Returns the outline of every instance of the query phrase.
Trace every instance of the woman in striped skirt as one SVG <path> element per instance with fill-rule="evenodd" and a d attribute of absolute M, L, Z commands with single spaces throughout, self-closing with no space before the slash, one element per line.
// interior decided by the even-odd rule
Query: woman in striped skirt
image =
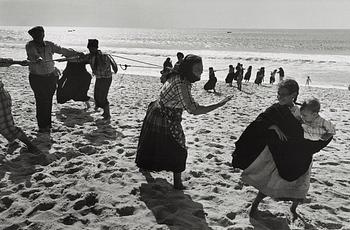
<path fill-rule="evenodd" d="M 159 99 L 150 103 L 143 123 L 138 145 L 136 160 L 136 164 L 140 169 L 150 171 L 160 171 L 164 170 L 173 172 L 174 180 L 174 189 L 184 189 L 181 178 L 181 174 L 185 169 L 186 165 L 187 151 L 185 143 L 185 136 L 181 124 L 183 109 L 189 113 L 195 115 L 205 114 L 226 104 L 232 97 L 227 97 L 221 101 L 215 104 L 207 106 L 202 106 L 195 102 L 191 94 L 191 84 L 199 80 L 203 71 L 203 66 L 201 57 L 191 54 L 186 56 L 177 71 L 172 71 L 171 75 L 164 84 L 161 89 Z"/>

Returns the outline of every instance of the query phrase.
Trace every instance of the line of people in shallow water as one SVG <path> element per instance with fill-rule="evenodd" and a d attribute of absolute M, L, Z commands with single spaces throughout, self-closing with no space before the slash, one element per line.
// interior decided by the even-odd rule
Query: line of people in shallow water
<path fill-rule="evenodd" d="M 258 205 L 267 195 L 278 200 L 292 200 L 291 212 L 297 217 L 296 209 L 298 205 L 306 196 L 309 189 L 313 155 L 329 144 L 335 134 L 335 128 L 333 124 L 320 116 L 320 102 L 313 97 L 300 104 L 296 103 L 299 93 L 299 85 L 295 80 L 287 79 L 278 84 L 277 101 L 257 117 L 245 130 L 235 144 L 235 148 L 232 157 L 232 166 L 242 169 L 242 181 L 258 189 L 258 194 L 251 207 L 250 216 L 258 215 Z M 173 173 L 173 183 L 174 189 L 182 190 L 186 188 L 182 181 L 182 173 L 186 168 L 188 150 L 181 122 L 184 110 L 193 115 L 199 115 L 208 113 L 221 107 L 231 100 L 233 96 L 228 96 L 221 100 L 210 105 L 201 105 L 197 103 L 192 95 L 192 85 L 201 79 L 203 68 L 202 58 L 196 55 L 190 54 L 186 56 L 178 52 L 178 61 L 172 69 L 168 63 L 162 71 L 168 71 L 162 85 L 157 99 L 149 104 L 143 122 L 138 143 L 135 161 L 141 172 L 146 175 L 151 172 L 165 170 Z M 29 66 L 30 75 L 29 80 L 35 96 L 39 129 L 42 117 L 45 117 L 45 125 L 51 125 L 51 118 L 52 96 L 55 90 L 57 77 L 52 59 L 52 52 L 61 53 L 67 56 L 76 55 L 75 51 L 60 47 L 50 42 L 43 41 L 44 34 L 42 28 L 35 27 L 28 32 L 35 38 L 26 45 L 29 62 L 15 62 L 9 59 L 0 60 L 1 67 L 5 67 L 15 63 Z M 96 80 L 94 93 L 97 100 L 103 99 L 104 104 L 96 106 L 103 107 L 105 116 L 107 112 L 104 107 L 108 104 L 107 96 L 109 87 L 111 83 L 111 68 L 117 73 L 116 63 L 108 56 L 98 51 L 98 40 L 89 40 L 88 45 L 90 52 L 87 59 L 85 55 L 74 58 L 74 62 L 82 63 L 91 65 L 94 75 L 104 79 L 98 84 Z M 34 146 L 24 132 L 15 125 L 11 110 L 11 97 L 0 81 L 0 133 L 10 142 L 19 139 L 27 145 L 28 150 L 42 154 L 38 148 Z M 236 68 L 241 76 L 243 67 L 240 63 Z M 210 75 L 215 72 L 211 68 Z M 46 114 L 48 109 L 50 113 Z"/>

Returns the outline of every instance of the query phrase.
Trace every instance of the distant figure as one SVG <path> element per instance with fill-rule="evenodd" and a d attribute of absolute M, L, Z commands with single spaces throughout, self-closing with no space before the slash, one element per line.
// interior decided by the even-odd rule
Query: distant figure
<path fill-rule="evenodd" d="M 191 92 L 192 84 L 200 80 L 203 70 L 203 66 L 201 57 L 195 55 L 189 54 L 184 59 L 180 66 L 179 72 L 170 77 L 161 88 L 158 99 L 149 104 L 146 115 L 143 122 L 137 148 L 137 152 L 135 161 L 137 165 L 143 172 L 150 171 L 160 171 L 165 170 L 173 173 L 173 185 L 174 189 L 181 190 L 186 189 L 182 182 L 181 173 L 185 170 L 188 151 L 186 145 L 185 136 L 181 123 L 184 109 L 191 114 L 196 115 L 205 114 L 218 108 L 226 104 L 232 97 L 227 97 L 220 102 L 207 106 L 199 105 L 194 99 Z"/>
<path fill-rule="evenodd" d="M 36 115 L 39 131 L 41 133 L 49 133 L 52 127 L 52 120 L 51 116 L 52 112 L 52 100 L 56 89 L 58 77 L 60 74 L 59 70 L 55 68 L 55 64 L 53 60 L 53 55 L 56 53 L 66 56 L 73 56 L 77 54 L 74 50 L 63 48 L 49 41 L 44 41 L 45 34 L 43 26 L 36 26 L 27 32 L 32 36 L 33 40 L 29 41 L 25 46 L 28 60 L 30 61 L 29 66 L 29 79 L 30 85 L 34 93 L 36 106 Z"/>
<path fill-rule="evenodd" d="M 164 70 L 160 71 L 161 75 L 160 80 L 162 84 L 164 84 L 168 77 L 170 72 L 171 72 L 173 67 L 171 59 L 169 57 L 164 61 L 163 65 L 163 69 Z M 179 65 L 179 61 L 175 64 L 178 64 Z M 180 56 L 181 58 L 181 54 L 178 53 Z M 178 67 L 178 66 L 176 67 L 177 69 Z"/>
<path fill-rule="evenodd" d="M 217 82 L 217 78 L 215 77 L 215 73 L 213 67 L 209 67 L 209 78 L 208 82 L 204 85 L 204 88 L 206 91 L 213 90 L 215 94 L 216 92 L 215 87 Z"/>
<path fill-rule="evenodd" d="M 304 85 L 309 86 L 311 82 L 311 80 L 310 76 L 307 76 L 306 83 L 306 84 Z"/>
<path fill-rule="evenodd" d="M 10 94 L 5 90 L 4 85 L 0 79 L 0 133 L 9 143 L 9 148 L 13 143 L 14 145 L 16 138 L 22 142 L 26 145 L 29 152 L 36 153 L 40 154 L 41 152 L 31 141 L 23 131 L 23 130 L 15 125 L 11 109 L 12 105 L 12 100 Z M 8 67 L 13 64 L 13 59 L 6 59 L 0 58 L 0 67 Z M 25 61 L 22 63 L 15 63 L 20 64 L 25 66 L 29 64 Z M 27 100 L 26 98 L 23 100 Z"/>
<path fill-rule="evenodd" d="M 102 116 L 104 120 L 110 120 L 111 117 L 110 112 L 110 108 L 108 98 L 108 94 L 112 81 L 112 74 L 111 67 L 114 73 L 118 73 L 118 68 L 116 63 L 114 59 L 109 55 L 105 53 L 98 49 L 98 43 L 99 43 L 97 39 L 88 39 L 87 49 L 89 49 L 89 53 L 87 56 L 87 63 L 89 63 L 91 67 L 93 74 L 96 77 L 94 91 L 95 109 L 102 108 L 103 112 Z"/>
<path fill-rule="evenodd" d="M 175 63 L 174 68 L 174 70 L 177 71 L 179 70 L 180 65 L 184 58 L 184 54 L 182 52 L 178 52 L 177 55 L 177 59 L 179 60 Z"/>
<path fill-rule="evenodd" d="M 235 72 L 234 74 L 234 69 L 233 65 L 229 65 L 229 74 L 228 72 L 226 79 L 225 77 L 225 82 L 229 84 L 230 87 L 232 87 L 232 83 L 234 76 Z"/>
<path fill-rule="evenodd" d="M 254 83 L 258 85 L 262 85 L 261 84 L 264 78 L 265 71 L 264 67 L 261 67 L 258 71 L 256 75 L 256 79 L 255 79 Z"/>
<path fill-rule="evenodd" d="M 236 70 L 237 80 L 237 86 L 238 90 L 240 90 L 241 92 L 242 88 L 243 72 L 244 72 L 243 65 L 239 63 L 240 64 L 236 67 L 237 69 L 236 68 L 237 72 Z"/>
<path fill-rule="evenodd" d="M 244 77 L 245 82 L 249 82 L 251 76 L 252 66 L 249 66 L 246 73 Z"/>
<path fill-rule="evenodd" d="M 350 92 L 350 85 L 349 83 L 348 89 Z"/>
<path fill-rule="evenodd" d="M 170 71 L 173 67 L 171 59 L 169 57 L 167 58 L 166 59 L 163 64 L 163 67 L 162 74 L 165 73 L 171 72 Z"/>
<path fill-rule="evenodd" d="M 336 131 L 334 126 L 331 122 L 326 120 L 319 115 L 320 107 L 320 103 L 318 99 L 314 98 L 311 98 L 304 101 L 300 108 L 301 116 L 303 122 L 302 126 L 304 130 L 304 138 L 310 140 L 316 141 L 321 140 L 326 141 L 330 138 L 335 135 Z"/>
<path fill-rule="evenodd" d="M 89 102 L 90 98 L 87 94 L 90 86 L 92 76 L 90 74 L 86 69 L 86 63 L 81 62 L 73 60 L 68 60 L 66 67 L 63 72 L 61 77 L 58 81 L 57 93 L 56 94 L 58 103 L 62 104 L 70 100 L 79 101 L 85 102 L 87 108 L 91 108 Z"/>
<path fill-rule="evenodd" d="M 282 82 L 284 79 L 285 74 L 283 69 L 284 68 L 280 67 L 277 73 L 279 73 L 279 82 Z"/>
<path fill-rule="evenodd" d="M 275 80 L 275 76 L 277 72 L 277 69 L 276 69 L 272 71 L 270 77 L 270 84 L 274 84 Z"/>
<path fill-rule="evenodd" d="M 238 75 L 240 72 L 238 70 L 240 69 L 241 63 L 237 63 L 236 67 L 234 68 L 236 68 L 236 72 L 234 74 L 234 78 L 232 78 L 236 81 L 237 81 Z"/>

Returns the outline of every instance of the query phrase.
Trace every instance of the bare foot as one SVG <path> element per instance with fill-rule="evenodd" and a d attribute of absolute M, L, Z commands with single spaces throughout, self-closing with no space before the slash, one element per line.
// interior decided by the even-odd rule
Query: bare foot
<path fill-rule="evenodd" d="M 296 208 L 293 208 L 293 205 L 290 209 L 291 212 L 293 217 L 292 221 L 294 222 L 299 216 L 300 215 L 296 212 Z"/>

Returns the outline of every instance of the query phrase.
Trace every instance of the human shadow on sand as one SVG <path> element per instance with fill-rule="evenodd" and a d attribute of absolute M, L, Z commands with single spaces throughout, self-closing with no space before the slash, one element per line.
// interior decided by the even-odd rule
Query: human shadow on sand
<path fill-rule="evenodd" d="M 250 222 L 254 227 L 254 229 L 259 230 L 261 229 L 266 230 L 272 230 L 276 229 L 283 230 L 290 230 L 290 228 L 288 224 L 288 219 L 285 217 L 279 217 L 275 215 L 268 211 L 258 211 L 257 215 L 253 216 L 255 217 L 250 217 Z"/>
<path fill-rule="evenodd" d="M 97 120 L 95 124 L 97 128 L 89 133 L 84 134 L 84 138 L 94 145 L 99 146 L 106 144 L 108 144 L 108 141 L 113 141 L 121 139 L 124 135 L 122 133 L 117 131 L 112 125 L 111 127 L 110 121 L 101 119 Z"/>
<path fill-rule="evenodd" d="M 164 179 L 158 178 L 154 179 L 149 173 L 143 172 L 148 183 L 142 183 L 140 187 L 140 193 L 141 199 L 153 213 L 158 224 L 166 224 L 171 230 L 184 229 L 198 229 L 202 230 L 211 229 L 206 221 L 206 214 L 203 209 L 203 205 L 193 201 L 189 195 L 185 195 L 183 191 L 173 189 L 173 186 Z"/>
<path fill-rule="evenodd" d="M 84 109 L 80 109 L 68 107 L 64 107 L 66 108 L 62 108 L 57 112 L 56 113 L 56 117 L 59 121 L 63 122 L 65 126 L 69 127 L 73 127 L 76 125 L 83 125 L 84 123 L 91 122 L 94 120 L 92 116 L 91 117 L 91 113 Z"/>
<path fill-rule="evenodd" d="M 49 162 L 45 154 L 33 154 L 29 152 L 26 148 L 21 148 L 19 152 L 14 155 L 5 155 L 0 161 L 0 180 L 4 178 L 7 174 L 9 180 L 15 184 L 18 184 L 24 182 L 28 185 L 30 181 L 32 174 L 33 174 L 42 170 L 42 166 L 47 165 Z"/>

